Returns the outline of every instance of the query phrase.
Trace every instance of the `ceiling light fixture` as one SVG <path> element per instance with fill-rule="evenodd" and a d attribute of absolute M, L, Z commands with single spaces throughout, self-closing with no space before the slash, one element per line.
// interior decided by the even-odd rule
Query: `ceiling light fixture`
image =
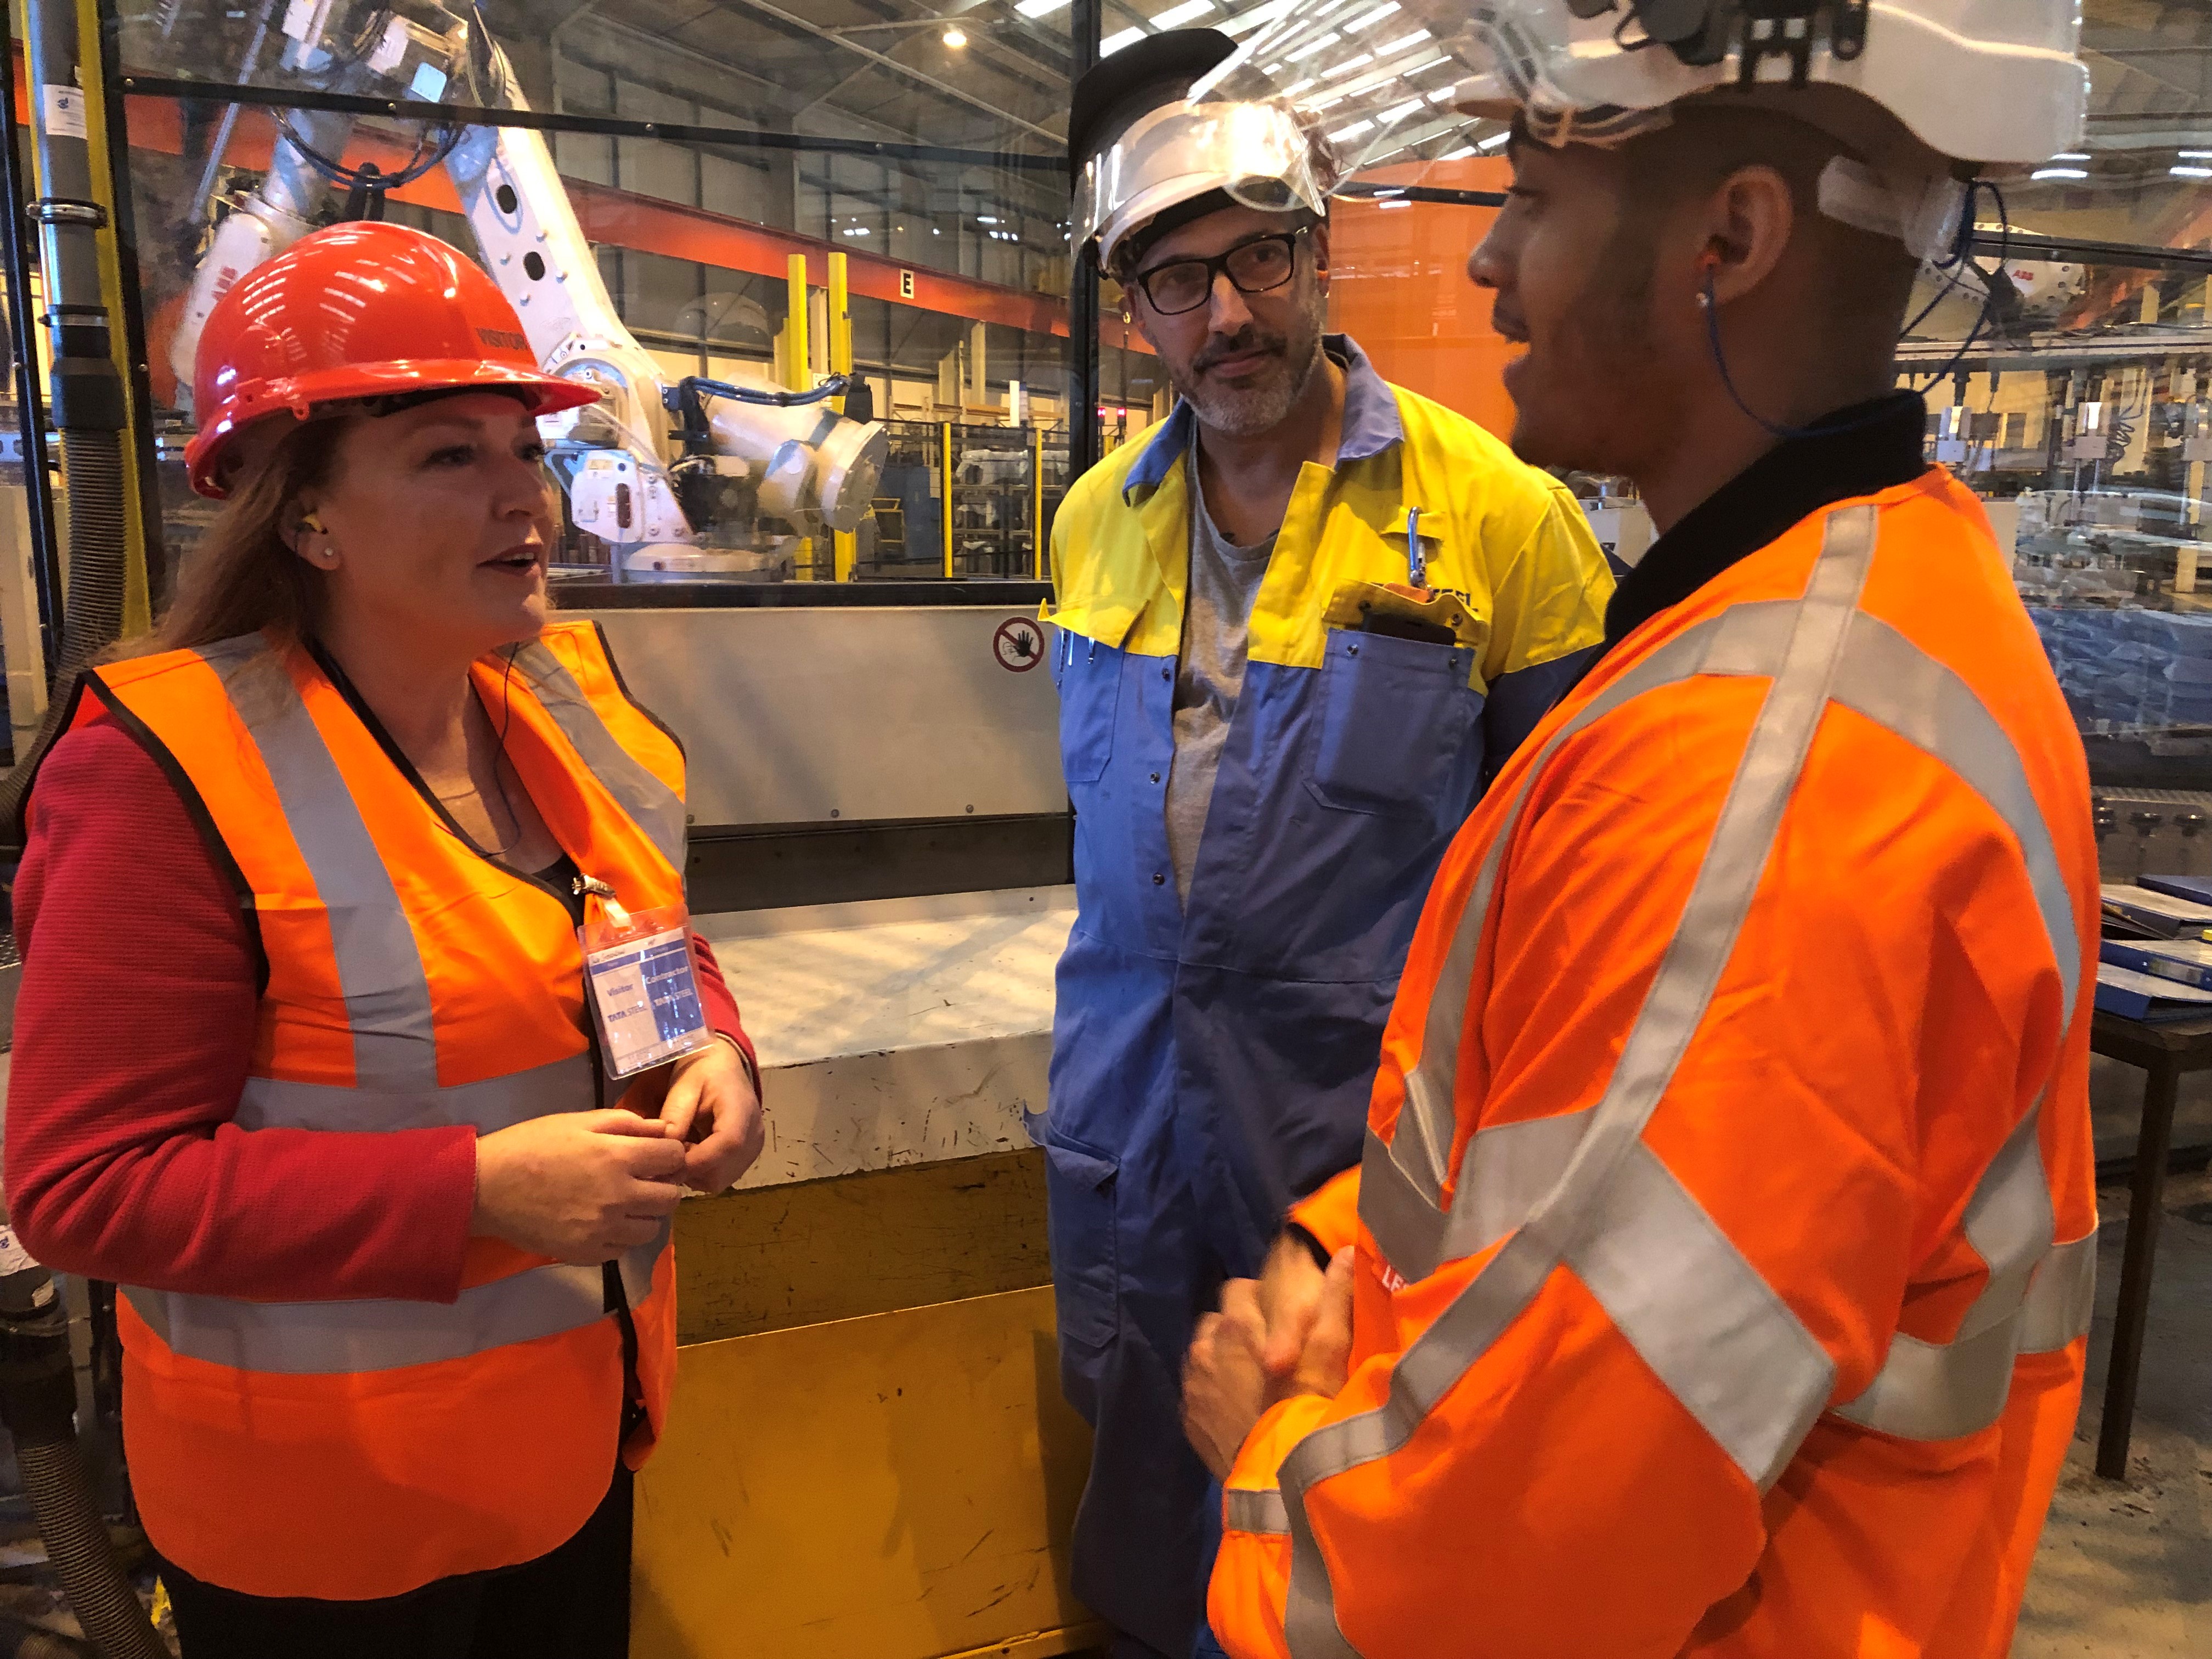
<path fill-rule="evenodd" d="M 1232 37 L 1239 37 L 1250 33 L 1276 19 L 1285 9 L 1282 0 L 1272 0 L 1270 3 L 1220 21 L 1215 27 Z M 1066 0 L 1055 0 L 1055 3 L 1066 3 Z"/>
<path fill-rule="evenodd" d="M 2035 171 L 2031 175 L 2032 180 L 2039 181 L 2055 179 L 2082 180 L 2088 177 L 2087 172 L 2081 169 L 2068 167 L 2051 167 Z"/>
<path fill-rule="evenodd" d="M 1100 42 L 1099 52 L 1102 58 L 1111 55 L 1144 38 L 1147 31 L 1141 27 L 1131 27 L 1106 38 Z"/>
<path fill-rule="evenodd" d="M 1018 0 L 1015 9 L 1018 14 L 1026 18 L 1036 19 L 1061 9 L 1070 3 L 1070 0 Z"/>
<path fill-rule="evenodd" d="M 1151 21 L 1156 30 L 1171 30 L 1190 22 L 1215 9 L 1215 0 L 1184 0 L 1183 3 L 1177 4 L 1153 17 Z"/>
<path fill-rule="evenodd" d="M 957 50 L 964 48 L 968 43 L 968 38 L 963 31 L 956 25 L 946 28 L 941 37 L 942 44 L 948 48 Z"/>

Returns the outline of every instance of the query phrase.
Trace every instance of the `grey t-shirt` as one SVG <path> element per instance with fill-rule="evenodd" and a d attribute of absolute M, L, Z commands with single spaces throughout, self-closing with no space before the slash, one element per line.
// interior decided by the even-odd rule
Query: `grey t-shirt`
<path fill-rule="evenodd" d="M 1250 616 L 1279 532 L 1248 548 L 1228 542 L 1209 518 L 1200 480 L 1195 428 L 1187 459 L 1192 531 L 1187 597 L 1174 696 L 1172 763 L 1165 799 L 1166 833 L 1180 898 L 1187 902 L 1221 754 L 1236 709 L 1247 666 Z"/>

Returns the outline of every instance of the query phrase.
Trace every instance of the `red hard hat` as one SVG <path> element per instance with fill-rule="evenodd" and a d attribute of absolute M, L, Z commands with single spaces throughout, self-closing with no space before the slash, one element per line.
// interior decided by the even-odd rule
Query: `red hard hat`
<path fill-rule="evenodd" d="M 478 265 L 441 240 L 400 224 L 359 221 L 315 232 L 234 282 L 210 313 L 197 349 L 194 391 L 200 427 L 185 452 L 190 481 L 198 493 L 221 499 L 240 431 L 258 420 L 284 412 L 305 420 L 317 405 L 351 399 L 459 388 L 514 389 L 526 396 L 532 416 L 593 403 L 599 395 L 591 386 L 540 373 L 515 310 Z"/>

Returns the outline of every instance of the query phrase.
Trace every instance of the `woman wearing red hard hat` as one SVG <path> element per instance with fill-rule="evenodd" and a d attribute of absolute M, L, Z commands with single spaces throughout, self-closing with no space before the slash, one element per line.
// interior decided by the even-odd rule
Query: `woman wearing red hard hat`
<path fill-rule="evenodd" d="M 128 1463 L 188 1656 L 611 1656 L 627 1649 L 630 1480 L 661 1423 L 675 1361 L 670 1220 L 684 1187 L 717 1190 L 743 1173 L 761 1144 L 756 1077 L 733 1001 L 683 912 L 684 754 L 627 693 L 595 626 L 548 621 L 545 577 L 552 509 L 534 417 L 595 395 L 536 369 L 514 312 L 474 264 L 421 232 L 364 222 L 324 230 L 238 281 L 210 317 L 198 356 L 193 485 L 228 501 L 151 640 L 89 674 L 39 778 L 14 902 L 26 963 L 16 1016 L 4 1173 L 15 1228 L 42 1261 L 120 1284 Z"/>

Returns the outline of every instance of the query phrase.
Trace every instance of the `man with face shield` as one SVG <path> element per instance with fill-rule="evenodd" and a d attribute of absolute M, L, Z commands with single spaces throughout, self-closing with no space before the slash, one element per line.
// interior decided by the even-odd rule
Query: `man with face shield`
<path fill-rule="evenodd" d="M 1226 36 L 1193 30 L 1153 37 L 1111 57 L 1077 88 L 1071 122 L 1080 246 L 1094 249 L 1180 398 L 1173 416 L 1079 481 L 1058 516 L 1053 549 L 1064 761 L 1077 818 L 1079 921 L 1060 966 L 1047 1145 L 1064 1387 L 1097 1431 L 1093 1470 L 1075 1528 L 1076 1592 L 1124 1634 L 1117 1653 L 1188 1655 L 1201 1620 L 1208 1479 L 1179 1428 L 1179 1376 L 1192 1324 L 1228 1278 L 1257 1273 L 1291 1204 L 1357 1156 L 1382 1028 L 1420 899 L 1444 848 L 1495 770 L 1576 673 L 1598 637 L 1610 578 L 1572 495 L 1468 420 L 1385 382 L 1351 339 L 1326 334 L 1328 147 L 1281 103 L 1192 103 L 1190 84 L 1234 52 Z"/>
<path fill-rule="evenodd" d="M 1185 1403 L 1194 1443 L 1228 1485 L 1210 1616 L 1237 1656 L 1809 1655 L 2002 1659 L 2080 1402 L 2094 1264 L 2094 1161 L 2086 1085 L 2099 901 L 2082 748 L 1978 501 L 1923 454 L 1922 401 L 1892 388 L 1917 266 L 1962 271 L 1988 179 L 2075 143 L 2087 98 L 2074 0 L 1438 2 L 1431 43 L 1474 70 L 1461 106 L 1513 119 L 1514 192 L 1470 268 L 1528 355 L 1510 372 L 1524 458 L 1630 476 L 1663 532 L 1610 603 L 1604 654 L 1510 762 L 1442 863 L 1390 1017 L 1363 1158 L 1296 1212 L 1332 1257 L 1326 1277 L 1283 1254 L 1265 1287 L 1233 1285 L 1194 1340 Z M 1332 64 L 1293 19 L 1252 54 L 1326 79 Z M 1387 88 L 1339 118 L 1381 120 Z"/>

